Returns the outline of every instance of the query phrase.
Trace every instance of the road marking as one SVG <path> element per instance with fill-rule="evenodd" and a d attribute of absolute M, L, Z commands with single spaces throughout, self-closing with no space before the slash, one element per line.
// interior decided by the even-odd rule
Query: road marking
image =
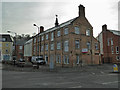
<path fill-rule="evenodd" d="M 118 83 L 120 81 L 114 81 L 112 82 L 108 82 L 102 83 L 103 85 L 115 83 Z"/>
<path fill-rule="evenodd" d="M 76 86 L 74 87 L 69 87 L 72 88 L 82 88 L 82 86 Z"/>

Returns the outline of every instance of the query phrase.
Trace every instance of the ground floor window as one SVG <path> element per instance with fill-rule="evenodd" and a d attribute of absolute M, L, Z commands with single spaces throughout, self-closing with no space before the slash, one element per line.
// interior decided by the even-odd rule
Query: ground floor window
<path fill-rule="evenodd" d="M 69 56 L 68 55 L 64 55 L 64 64 L 69 64 Z"/>
<path fill-rule="evenodd" d="M 60 55 L 56 55 L 56 63 L 61 63 L 61 56 Z"/>
<path fill-rule="evenodd" d="M 3 60 L 10 60 L 10 55 L 3 55 Z"/>
<path fill-rule="evenodd" d="M 116 60 L 120 60 L 120 56 L 116 56 Z"/>
<path fill-rule="evenodd" d="M 76 64 L 79 64 L 79 55 L 76 55 Z"/>

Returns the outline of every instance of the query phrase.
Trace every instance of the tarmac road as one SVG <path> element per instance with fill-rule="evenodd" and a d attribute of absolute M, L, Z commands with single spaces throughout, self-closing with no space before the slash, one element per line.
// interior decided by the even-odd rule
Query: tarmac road
<path fill-rule="evenodd" d="M 97 70 L 95 66 L 91 66 L 82 71 L 72 71 L 72 67 L 71 70 L 66 68 L 62 73 L 62 71 L 58 72 L 54 71 L 48 72 L 49 71 L 43 72 L 39 71 L 37 72 L 33 72 L 21 71 L 23 72 L 15 71 L 9 71 L 3 70 L 3 88 L 118 88 L 118 74 L 114 73 L 110 73 L 112 65 L 107 65 L 109 66 L 100 66 Z M 66 69 L 66 73 L 65 71 Z"/>

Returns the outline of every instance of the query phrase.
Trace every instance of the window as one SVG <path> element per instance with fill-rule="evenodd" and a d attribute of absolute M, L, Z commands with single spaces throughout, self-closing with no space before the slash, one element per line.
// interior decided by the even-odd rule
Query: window
<path fill-rule="evenodd" d="M 95 49 L 98 50 L 98 44 L 96 42 L 95 47 Z"/>
<path fill-rule="evenodd" d="M 48 44 L 46 44 L 45 49 L 47 52 L 48 50 Z"/>
<path fill-rule="evenodd" d="M 108 46 L 110 45 L 109 41 L 109 37 L 107 40 Z"/>
<path fill-rule="evenodd" d="M 6 38 L 2 38 L 2 41 L 6 41 Z"/>
<path fill-rule="evenodd" d="M 6 44 L 6 47 L 8 47 L 8 44 Z"/>
<path fill-rule="evenodd" d="M 61 56 L 60 55 L 56 55 L 56 63 L 61 63 Z"/>
<path fill-rule="evenodd" d="M 61 33 L 60 31 L 61 30 L 57 31 L 57 37 L 60 37 Z"/>
<path fill-rule="evenodd" d="M 113 41 L 111 37 L 111 45 L 113 45 Z"/>
<path fill-rule="evenodd" d="M 76 64 L 79 64 L 79 55 L 76 55 Z"/>
<path fill-rule="evenodd" d="M 67 35 L 68 33 L 68 28 L 65 28 L 64 31 L 64 35 Z"/>
<path fill-rule="evenodd" d="M 86 36 L 90 36 L 90 30 L 88 28 L 86 31 Z"/>
<path fill-rule="evenodd" d="M 68 55 L 64 55 L 64 64 L 69 64 L 69 56 Z"/>
<path fill-rule="evenodd" d="M 120 47 L 116 46 L 116 54 L 119 54 L 119 48 Z"/>
<path fill-rule="evenodd" d="M 60 50 L 61 48 L 61 43 L 59 42 L 57 42 L 57 50 Z"/>
<path fill-rule="evenodd" d="M 41 49 L 42 52 L 44 50 L 44 46 L 42 44 Z"/>
<path fill-rule="evenodd" d="M 44 36 L 42 36 L 42 42 L 44 40 Z"/>
<path fill-rule="evenodd" d="M 8 53 L 8 50 L 6 48 L 5 52 Z"/>
<path fill-rule="evenodd" d="M 41 41 L 40 40 L 39 36 L 37 39 L 37 42 Z"/>
<path fill-rule="evenodd" d="M 54 50 L 54 44 L 52 42 L 51 46 L 51 50 Z"/>
<path fill-rule="evenodd" d="M 116 60 L 120 60 L 120 56 L 116 56 Z"/>
<path fill-rule="evenodd" d="M 80 46 L 79 41 L 80 40 L 75 40 L 75 48 L 78 49 L 79 49 Z"/>
<path fill-rule="evenodd" d="M 19 46 L 20 51 L 22 48 L 23 50 L 23 46 Z"/>
<path fill-rule="evenodd" d="M 87 49 L 90 50 L 90 42 L 87 42 Z"/>
<path fill-rule="evenodd" d="M 74 27 L 75 30 L 75 34 L 80 34 L 79 27 Z"/>
<path fill-rule="evenodd" d="M 112 45 L 111 47 L 111 49 L 112 55 L 114 53 L 114 49 Z"/>
<path fill-rule="evenodd" d="M 68 43 L 68 41 L 64 41 L 64 51 L 67 52 L 68 52 L 69 48 Z"/>
<path fill-rule="evenodd" d="M 2 43 L 0 43 L 0 47 L 2 47 Z"/>
<path fill-rule="evenodd" d="M 39 52 L 39 44 L 37 44 L 37 52 Z"/>
<path fill-rule="evenodd" d="M 48 40 L 48 34 L 46 34 L 46 40 Z"/>
<path fill-rule="evenodd" d="M 55 40 L 54 39 L 54 33 L 52 31 L 51 36 L 51 41 Z"/>
<path fill-rule="evenodd" d="M 36 43 L 36 36 L 34 39 L 34 43 Z"/>

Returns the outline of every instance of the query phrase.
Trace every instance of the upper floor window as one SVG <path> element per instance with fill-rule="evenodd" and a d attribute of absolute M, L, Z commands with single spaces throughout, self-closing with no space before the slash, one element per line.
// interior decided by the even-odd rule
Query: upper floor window
<path fill-rule="evenodd" d="M 41 46 L 41 51 L 45 50 L 44 49 L 44 45 Z"/>
<path fill-rule="evenodd" d="M 2 38 L 2 41 L 6 41 L 6 38 Z"/>
<path fill-rule="evenodd" d="M 110 45 L 109 41 L 109 37 L 107 40 L 108 47 Z"/>
<path fill-rule="evenodd" d="M 116 54 L 119 54 L 119 48 L 120 47 L 116 46 Z"/>
<path fill-rule="evenodd" d="M 57 49 L 60 50 L 61 48 L 61 43 L 59 42 L 57 42 Z"/>
<path fill-rule="evenodd" d="M 48 51 L 48 44 L 46 44 L 45 50 Z"/>
<path fill-rule="evenodd" d="M 51 36 L 51 41 L 55 40 L 54 39 L 54 33 L 52 31 Z"/>
<path fill-rule="evenodd" d="M 95 43 L 95 49 L 98 50 L 98 43 Z"/>
<path fill-rule="evenodd" d="M 80 40 L 75 40 L 75 48 L 78 49 L 79 49 L 80 46 L 79 41 Z"/>
<path fill-rule="evenodd" d="M 48 34 L 46 34 L 46 40 L 48 40 Z"/>
<path fill-rule="evenodd" d="M 57 31 L 57 37 L 60 37 L 61 33 L 60 31 L 61 30 Z"/>
<path fill-rule="evenodd" d="M 6 47 L 8 47 L 8 44 L 6 44 Z"/>
<path fill-rule="evenodd" d="M 80 34 L 79 27 L 74 27 L 75 30 L 75 34 Z"/>
<path fill-rule="evenodd" d="M 34 43 L 36 43 L 36 36 L 34 39 Z"/>
<path fill-rule="evenodd" d="M 111 37 L 111 45 L 113 45 L 113 39 Z"/>
<path fill-rule="evenodd" d="M 0 47 L 2 47 L 2 43 L 0 43 Z"/>
<path fill-rule="evenodd" d="M 120 60 L 120 56 L 116 56 L 116 60 Z"/>
<path fill-rule="evenodd" d="M 76 64 L 79 64 L 79 55 L 76 55 Z"/>
<path fill-rule="evenodd" d="M 51 46 L 51 50 L 54 50 L 54 43 L 52 43 Z"/>
<path fill-rule="evenodd" d="M 90 36 L 90 30 L 88 28 L 86 31 L 86 36 Z"/>
<path fill-rule="evenodd" d="M 111 46 L 111 51 L 113 55 L 114 52 L 114 48 L 115 47 Z"/>
<path fill-rule="evenodd" d="M 19 49 L 23 49 L 23 46 L 19 46 Z"/>
<path fill-rule="evenodd" d="M 65 28 L 64 31 L 64 35 L 67 35 L 68 33 L 68 28 Z"/>
<path fill-rule="evenodd" d="M 69 46 L 67 45 L 69 45 L 68 42 L 69 41 L 64 41 L 64 51 L 67 52 L 69 51 Z"/>
<path fill-rule="evenodd" d="M 44 40 L 44 36 L 42 36 L 42 42 Z"/>
<path fill-rule="evenodd" d="M 90 50 L 90 42 L 87 42 L 87 49 Z"/>

